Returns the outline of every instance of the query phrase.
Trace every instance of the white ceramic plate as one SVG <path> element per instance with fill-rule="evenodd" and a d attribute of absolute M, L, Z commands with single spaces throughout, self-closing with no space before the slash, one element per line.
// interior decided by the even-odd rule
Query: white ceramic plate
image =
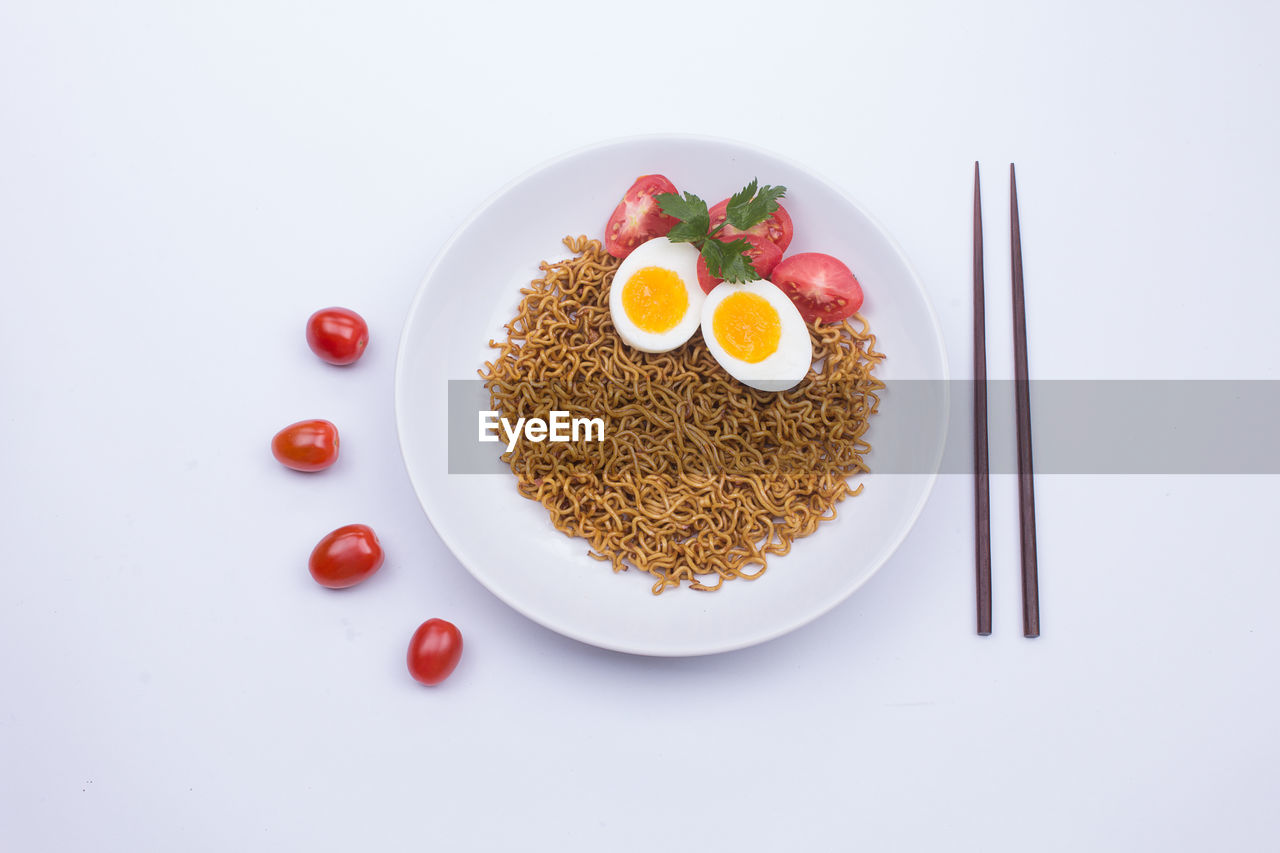
<path fill-rule="evenodd" d="M 811 621 L 845 599 L 886 562 L 914 524 L 932 488 L 944 444 L 948 401 L 945 381 L 927 383 L 936 398 L 923 419 L 915 405 L 909 424 L 895 408 L 892 383 L 868 434 L 872 445 L 908 433 L 924 456 L 918 471 L 864 476 L 865 493 L 840 503 L 838 520 L 824 523 L 814 535 L 797 541 L 786 557 L 770 557 L 768 570 L 758 581 L 732 581 L 713 594 L 680 589 L 653 596 L 649 574 L 633 571 L 615 574 L 607 564 L 588 558 L 586 542 L 557 532 L 540 504 L 519 497 L 510 474 L 449 474 L 447 452 L 447 380 L 477 378 L 476 369 L 493 355 L 487 340 L 500 339 L 519 299 L 518 289 L 538 276 L 538 261 L 568 256 L 560 240 L 567 235 L 603 236 L 604 223 L 624 191 L 640 174 L 659 173 L 711 202 L 729 196 L 752 178 L 789 187 L 785 204 L 795 223 L 795 239 L 788 252 L 823 251 L 841 258 L 856 272 L 867 296 L 863 310 L 888 357 L 878 375 L 888 379 L 946 380 L 947 370 L 939 327 L 926 294 L 902 252 L 866 212 L 834 186 L 788 160 L 738 143 L 702 137 L 650 136 L 608 142 L 565 155 L 515 180 L 477 210 L 440 251 L 411 306 L 402 335 L 396 374 L 397 428 L 407 471 L 428 518 L 446 545 L 483 585 L 520 613 L 561 634 L 604 648 L 649 655 L 697 655 L 737 649 L 777 637 Z M 868 458 L 874 473 L 878 448 Z"/>

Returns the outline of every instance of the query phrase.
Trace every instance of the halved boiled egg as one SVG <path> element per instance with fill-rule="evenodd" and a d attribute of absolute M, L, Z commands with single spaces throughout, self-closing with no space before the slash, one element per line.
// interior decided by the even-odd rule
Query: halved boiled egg
<path fill-rule="evenodd" d="M 706 297 L 698 282 L 697 272 L 698 250 L 690 243 L 673 243 L 665 237 L 658 237 L 636 247 L 622 262 L 616 272 L 610 289 L 609 300 L 611 319 L 622 340 L 632 347 L 645 352 L 664 352 L 674 349 L 687 341 L 701 322 L 701 308 Z"/>
<path fill-rule="evenodd" d="M 784 292 L 771 282 L 762 279 L 740 284 L 724 282 L 714 288 L 703 303 L 701 315 L 701 330 L 706 345 L 719 364 L 736 379 L 751 387 L 767 391 L 781 391 L 793 387 L 805 376 L 812 363 L 812 346 L 809 331 L 796 306 Z"/>

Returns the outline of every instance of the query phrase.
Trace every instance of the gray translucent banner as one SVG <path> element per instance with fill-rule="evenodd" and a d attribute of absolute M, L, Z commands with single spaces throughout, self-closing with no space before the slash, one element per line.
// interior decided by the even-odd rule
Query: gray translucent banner
<path fill-rule="evenodd" d="M 1280 380 L 1040 380 L 1030 382 L 1035 473 L 1045 474 L 1280 474 L 1277 426 L 1280 421 Z M 869 468 L 876 473 L 973 473 L 973 382 L 897 380 L 878 392 L 881 402 L 865 438 L 873 449 L 864 457 Z M 507 437 L 500 425 L 495 430 L 499 441 L 480 442 L 480 415 L 492 407 L 482 380 L 448 380 L 448 469 L 451 474 L 503 473 L 509 470 L 497 457 L 506 449 Z M 992 381 L 987 384 L 990 469 L 993 474 L 1017 474 L 1014 381 Z M 567 418 L 601 417 L 601 412 L 568 412 Z M 549 412 L 519 414 L 550 420 Z"/>

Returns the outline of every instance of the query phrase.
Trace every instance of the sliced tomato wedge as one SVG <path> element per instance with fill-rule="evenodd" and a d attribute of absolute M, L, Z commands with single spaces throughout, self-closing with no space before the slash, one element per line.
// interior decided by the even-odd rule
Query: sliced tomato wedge
<path fill-rule="evenodd" d="M 751 244 L 752 248 L 745 252 L 760 278 L 767 279 L 782 258 L 782 250 L 770 240 L 757 234 L 742 234 L 740 238 L 745 240 Z M 710 273 L 705 260 L 699 255 L 697 266 L 698 281 L 702 289 L 709 294 L 714 287 L 722 282 L 722 279 L 713 277 Z"/>
<path fill-rule="evenodd" d="M 820 320 L 826 323 L 834 323 L 845 319 L 859 310 L 863 302 L 863 294 L 860 284 L 850 269 L 838 259 L 824 253 L 801 253 L 784 258 L 774 269 L 770 280 L 785 292 L 797 306 L 805 322 Z"/>
<path fill-rule="evenodd" d="M 779 205 L 778 209 L 766 220 L 745 231 L 726 224 L 723 230 L 716 235 L 718 239 L 728 240 L 749 235 L 757 235 L 768 239 L 776 244 L 781 252 L 785 252 L 791 242 L 793 234 L 793 223 L 785 208 Z M 726 221 L 729 199 L 724 199 L 709 209 L 711 229 Z"/>
<path fill-rule="evenodd" d="M 608 253 L 618 259 L 624 258 L 639 245 L 653 238 L 667 235 L 678 220 L 663 213 L 654 196 L 663 193 L 676 193 L 677 189 L 665 176 L 654 174 L 639 177 L 628 190 L 609 218 L 605 232 L 605 248 Z"/>

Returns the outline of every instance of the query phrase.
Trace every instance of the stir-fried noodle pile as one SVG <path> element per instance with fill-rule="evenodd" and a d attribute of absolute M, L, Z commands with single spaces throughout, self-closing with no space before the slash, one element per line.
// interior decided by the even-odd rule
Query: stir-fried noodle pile
<path fill-rule="evenodd" d="M 514 422 L 517 417 L 547 417 L 552 410 L 605 419 L 604 441 L 591 441 L 585 431 L 571 442 L 520 441 L 503 458 L 511 467 L 521 494 L 544 505 L 555 528 L 588 541 L 593 557 L 611 562 L 616 572 L 632 567 L 654 575 L 653 593 L 687 582 L 692 590 L 717 590 L 726 579 L 760 577 L 769 554 L 786 554 L 793 543 L 836 515 L 836 503 L 863 490 L 849 486 L 848 477 L 867 470 L 862 458 L 870 449 L 863 437 L 883 386 L 871 373 L 882 358 L 861 314 L 837 325 L 810 324 L 815 364 L 801 384 L 785 392 L 763 392 L 737 382 L 715 361 L 698 334 L 671 353 L 649 354 L 627 347 L 614 331 L 609 312 L 609 286 L 618 264 L 597 241 L 581 237 L 564 240 L 575 257 L 541 266 L 544 276 L 526 287 L 505 341 L 489 343 L 499 352 L 482 373 L 493 408 Z"/>

